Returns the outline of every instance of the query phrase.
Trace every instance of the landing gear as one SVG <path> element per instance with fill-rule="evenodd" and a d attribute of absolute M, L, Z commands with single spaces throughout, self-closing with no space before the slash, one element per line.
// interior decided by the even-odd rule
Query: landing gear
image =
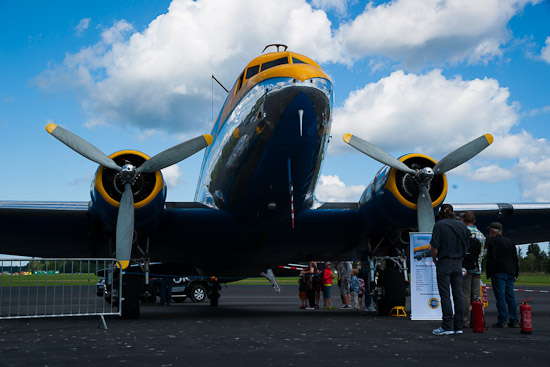
<path fill-rule="evenodd" d="M 122 303 L 121 310 L 122 318 L 129 319 L 138 319 L 140 315 L 140 304 L 139 300 L 140 290 L 142 280 L 140 276 L 132 275 L 124 275 L 122 281 Z"/>
<path fill-rule="evenodd" d="M 218 305 L 218 301 L 220 296 L 219 291 L 221 288 L 217 279 L 217 278 L 213 277 L 211 282 L 209 284 L 208 291 L 207 295 L 210 301 L 210 306 L 214 307 Z"/>
<path fill-rule="evenodd" d="M 378 276 L 376 292 L 375 293 L 375 299 L 378 305 L 378 311 L 380 316 L 387 316 L 394 307 L 400 306 L 404 307 L 406 303 L 406 299 L 408 291 L 408 283 L 406 280 L 406 268 L 396 258 L 386 258 L 377 269 Z"/>

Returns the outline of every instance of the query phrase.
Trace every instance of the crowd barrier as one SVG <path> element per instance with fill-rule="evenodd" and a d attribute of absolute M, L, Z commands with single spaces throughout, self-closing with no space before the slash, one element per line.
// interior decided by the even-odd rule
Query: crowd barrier
<path fill-rule="evenodd" d="M 84 316 L 99 315 L 106 329 L 104 316 L 111 315 L 121 315 L 121 297 L 117 297 L 114 302 L 107 302 L 102 292 L 104 287 L 98 288 L 96 284 L 116 281 L 115 289 L 122 290 L 122 276 L 112 278 L 113 270 L 117 268 L 117 261 L 113 259 L 0 259 L 0 319 L 40 318 L 53 317 Z M 109 279 L 100 278 L 105 274 Z"/>

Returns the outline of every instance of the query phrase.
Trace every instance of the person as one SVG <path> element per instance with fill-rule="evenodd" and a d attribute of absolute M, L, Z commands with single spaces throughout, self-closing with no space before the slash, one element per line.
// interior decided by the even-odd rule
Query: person
<path fill-rule="evenodd" d="M 453 208 L 450 204 L 443 204 L 440 209 L 439 214 L 440 220 L 435 223 L 432 234 L 431 245 L 431 253 L 436 269 L 437 284 L 441 300 L 442 318 L 442 322 L 441 327 L 432 331 L 432 335 L 442 335 L 463 334 L 463 313 L 464 309 L 462 285 L 462 260 L 466 253 L 470 236 L 470 232 L 464 223 L 455 219 Z M 454 305 L 454 316 L 450 296 L 450 289 L 452 293 Z"/>
<path fill-rule="evenodd" d="M 307 299 L 308 301 L 307 292 L 307 288 L 305 271 L 303 270 L 302 270 L 299 275 L 299 280 L 298 278 L 299 286 L 299 297 L 301 301 L 301 305 L 300 309 L 305 309 L 307 306 Z"/>
<path fill-rule="evenodd" d="M 314 278 L 317 274 L 316 266 L 314 262 L 310 262 L 308 269 L 305 273 L 306 281 L 306 289 L 307 297 L 309 301 L 309 306 L 306 307 L 306 309 L 310 310 L 318 308 L 315 302 L 315 295 L 316 291 L 314 282 Z"/>
<path fill-rule="evenodd" d="M 333 277 L 333 272 L 331 268 L 331 262 L 326 262 L 324 270 L 322 275 L 323 287 L 323 293 L 324 309 L 333 309 L 331 301 L 331 292 Z"/>
<path fill-rule="evenodd" d="M 313 284 L 315 291 L 315 308 L 319 308 L 320 300 L 321 293 L 323 288 L 322 275 L 322 274 L 324 270 L 324 263 L 320 262 L 314 262 L 315 264 L 315 273 L 313 277 Z"/>
<path fill-rule="evenodd" d="M 341 261 L 338 265 L 337 269 L 338 275 L 338 284 L 339 284 L 342 301 L 341 309 L 347 309 L 351 308 L 350 301 L 350 287 L 351 277 L 352 261 Z"/>
<path fill-rule="evenodd" d="M 466 211 L 462 217 L 462 220 L 471 233 L 468 250 L 463 260 L 462 265 L 466 272 L 463 278 L 464 314 L 464 323 L 465 327 L 471 327 L 471 315 L 470 310 L 472 302 L 477 299 L 480 299 L 481 273 L 481 267 L 484 251 L 486 239 L 482 233 L 475 225 L 476 220 L 475 215 L 472 211 Z"/>
<path fill-rule="evenodd" d="M 351 272 L 350 289 L 350 297 L 351 307 L 355 310 L 359 309 L 358 298 L 359 289 L 358 270 L 354 268 Z"/>
<path fill-rule="evenodd" d="M 515 244 L 510 238 L 503 236 L 502 232 L 503 228 L 502 224 L 498 222 L 494 222 L 489 225 L 490 237 L 487 241 L 487 265 L 486 274 L 488 279 L 491 279 L 493 290 L 495 296 L 498 315 L 497 318 L 497 323 L 493 324 L 493 327 L 500 328 L 504 327 L 507 322 L 509 327 L 519 327 L 516 309 L 516 302 L 514 292 L 514 280 L 518 278 L 519 274 L 519 267 Z"/>
<path fill-rule="evenodd" d="M 372 296 L 370 292 L 370 267 L 368 261 L 362 261 L 359 269 L 359 273 L 358 277 L 360 280 L 360 288 L 361 286 L 361 278 L 364 282 L 364 289 L 362 293 L 364 302 L 360 301 L 360 305 L 364 305 L 364 310 L 367 312 L 372 312 L 377 310 L 372 306 Z"/>
<path fill-rule="evenodd" d="M 360 265 L 358 269 L 358 274 L 357 276 L 359 285 L 358 298 L 358 309 L 360 310 L 364 310 L 363 300 L 364 298 L 366 287 L 366 283 L 363 277 L 361 277 L 360 269 Z"/>
<path fill-rule="evenodd" d="M 171 302 L 172 298 L 172 279 L 171 277 L 163 276 L 162 278 L 160 292 L 160 305 L 165 305 L 169 306 Z"/>

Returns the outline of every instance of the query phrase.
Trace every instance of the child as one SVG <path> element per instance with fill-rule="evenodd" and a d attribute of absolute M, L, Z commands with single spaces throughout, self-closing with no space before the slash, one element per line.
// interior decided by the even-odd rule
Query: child
<path fill-rule="evenodd" d="M 307 306 L 307 301 L 308 299 L 306 291 L 307 284 L 306 286 L 305 272 L 301 271 L 299 275 L 299 297 L 301 301 L 301 305 L 300 309 L 305 309 Z"/>
<path fill-rule="evenodd" d="M 358 296 L 358 307 L 360 310 L 364 310 L 363 301 L 363 295 L 364 297 L 366 286 L 365 288 L 365 283 L 364 279 L 358 276 L 359 287 Z"/>
<path fill-rule="evenodd" d="M 331 263 L 326 261 L 324 270 L 322 275 L 322 279 L 324 287 L 323 290 L 323 294 L 324 308 L 327 309 L 333 309 L 334 307 L 332 306 L 331 299 L 331 291 L 333 276 L 333 272 L 331 269 Z"/>
<path fill-rule="evenodd" d="M 356 310 L 358 309 L 358 299 L 359 285 L 359 281 L 357 275 L 358 275 L 358 271 L 357 269 L 353 269 L 351 273 L 350 292 L 351 303 L 351 307 Z"/>

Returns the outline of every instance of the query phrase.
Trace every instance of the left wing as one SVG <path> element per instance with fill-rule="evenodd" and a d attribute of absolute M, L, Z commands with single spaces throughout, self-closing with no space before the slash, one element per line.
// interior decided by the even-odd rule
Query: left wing
<path fill-rule="evenodd" d="M 37 257 L 66 258 L 83 258 L 97 256 L 92 245 L 88 217 L 88 202 L 36 202 L 2 201 L 0 205 L 0 253 L 5 254 Z"/>

